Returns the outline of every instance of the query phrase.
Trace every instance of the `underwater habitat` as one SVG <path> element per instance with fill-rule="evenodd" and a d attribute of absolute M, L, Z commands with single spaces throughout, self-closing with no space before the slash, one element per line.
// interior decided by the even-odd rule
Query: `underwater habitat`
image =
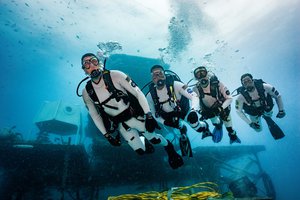
<path fill-rule="evenodd" d="M 299 199 L 300 165 L 300 106 L 299 102 L 300 70 L 300 0 L 264 0 L 260 1 L 240 0 L 223 1 L 219 0 L 113 0 L 0 0 L 0 55 L 1 61 L 0 102 L 0 200 L 147 200 L 153 199 L 170 200 L 197 199 L 290 200 Z M 190 121 L 193 108 L 199 106 L 204 110 L 205 104 L 202 100 L 206 95 L 217 99 L 221 96 L 203 92 L 201 97 L 199 86 L 206 89 L 206 77 L 214 77 L 225 86 L 224 92 L 231 98 L 227 111 L 231 114 L 224 120 L 221 116 L 227 109 L 218 104 L 219 125 L 197 110 L 197 118 L 206 128 L 196 130 Z M 199 93 L 197 105 L 188 102 L 186 116 L 168 123 L 157 120 L 165 114 L 151 109 L 158 109 L 157 104 L 167 103 L 183 113 L 184 107 L 177 98 L 175 84 L 165 90 L 169 96 L 165 102 L 149 101 L 148 96 L 154 96 L 152 90 L 157 89 L 158 96 L 160 84 L 169 86 L 168 77 L 182 85 L 181 89 L 192 95 L 195 87 Z M 238 111 L 241 94 L 245 100 L 244 107 L 258 105 L 265 109 L 272 102 L 273 108 L 260 114 L 259 124 L 244 119 Z M 245 74 L 251 74 L 256 88 L 271 84 L 270 91 L 258 89 L 256 95 L 259 100 L 254 100 L 244 94 L 253 94 L 254 89 L 246 87 Z M 104 113 L 110 109 L 112 114 L 117 110 L 113 105 L 127 106 L 129 101 L 131 105 L 115 117 Z M 115 102 L 108 105 L 99 100 L 107 94 L 97 94 L 96 87 L 110 95 L 105 102 Z M 140 130 L 131 124 L 132 116 L 144 127 Z M 197 78 L 197 70 L 205 66 L 205 77 Z M 123 72 L 126 79 L 117 83 L 117 71 Z M 163 66 L 163 74 L 155 74 L 154 66 Z M 165 81 L 154 83 L 155 77 L 166 77 Z M 144 109 L 142 115 L 134 115 L 139 106 Z M 261 94 L 269 92 L 275 95 L 262 98 Z M 139 138 L 129 136 L 133 131 Z M 97 112 L 91 111 L 91 102 Z M 125 88 L 125 95 L 118 87 Z M 98 97 L 95 102 L 93 91 Z M 149 131 L 152 127 L 156 128 L 154 132 Z M 152 114 L 145 112 L 149 108 Z M 256 81 L 262 79 L 261 85 Z M 167 111 L 166 118 L 171 116 Z M 158 138 L 150 138 L 155 134 Z"/>

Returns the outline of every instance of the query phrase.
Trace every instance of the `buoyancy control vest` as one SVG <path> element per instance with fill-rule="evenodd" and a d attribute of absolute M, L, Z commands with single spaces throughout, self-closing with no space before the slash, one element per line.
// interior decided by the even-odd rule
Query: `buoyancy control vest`
<path fill-rule="evenodd" d="M 100 103 L 100 102 L 92 85 L 92 84 L 91 80 L 88 81 L 85 88 L 88 94 L 92 100 L 103 120 L 105 128 L 108 130 L 110 130 L 114 131 L 115 127 L 118 123 L 121 123 L 128 120 L 132 117 L 144 116 L 144 112 L 137 98 L 129 92 L 125 93 L 122 91 L 117 89 L 114 85 L 111 78 L 109 70 L 104 70 L 103 73 L 102 77 L 106 86 L 107 89 L 111 95 L 104 101 Z M 107 114 L 104 110 L 103 106 L 105 106 L 112 109 L 116 109 L 118 108 L 112 106 L 106 105 L 111 99 L 116 99 L 116 101 L 120 101 L 122 99 L 126 105 L 127 104 L 130 103 L 130 106 L 124 111 L 118 115 L 116 116 L 111 116 Z M 127 76 L 126 80 L 129 82 L 131 78 Z"/>
<path fill-rule="evenodd" d="M 267 94 L 267 96 L 265 96 L 265 90 L 263 86 L 263 83 L 266 83 L 261 79 L 254 79 L 254 85 L 257 90 L 259 98 L 258 100 L 252 100 L 251 96 L 250 95 L 244 86 L 239 87 L 237 90 L 238 95 L 239 94 L 242 94 L 248 104 L 244 103 L 243 106 L 243 108 L 245 112 L 246 113 L 253 116 L 259 116 L 263 114 L 265 112 L 269 112 L 273 109 L 274 103 L 272 98 L 270 94 Z M 255 106 L 255 102 L 258 101 L 259 101 L 259 107 Z"/>
<path fill-rule="evenodd" d="M 182 95 L 180 100 L 178 99 L 177 98 L 174 89 L 174 81 L 177 81 L 182 82 L 178 76 L 173 72 L 169 70 L 168 71 L 166 71 L 170 73 L 165 74 L 166 78 L 166 84 L 167 92 L 169 97 L 167 101 L 165 102 L 159 102 L 159 97 L 158 97 L 156 88 L 154 85 L 154 83 L 150 83 L 149 87 L 149 91 L 153 100 L 155 109 L 155 113 L 156 117 L 162 117 L 164 120 L 168 117 L 178 117 L 182 119 L 184 119 L 190 109 L 189 99 L 183 95 Z M 173 112 L 172 113 L 168 113 L 162 110 L 162 105 L 165 103 L 174 103 L 175 107 Z"/>

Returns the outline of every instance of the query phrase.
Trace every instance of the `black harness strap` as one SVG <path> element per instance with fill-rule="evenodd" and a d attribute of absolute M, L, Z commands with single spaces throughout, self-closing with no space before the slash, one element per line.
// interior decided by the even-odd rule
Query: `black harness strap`
<path fill-rule="evenodd" d="M 110 116 L 106 113 L 101 105 L 97 96 L 92 85 L 92 84 L 91 80 L 89 80 L 86 85 L 86 90 L 92 100 L 93 101 L 96 108 L 98 112 L 102 117 L 104 125 L 107 130 L 111 130 L 113 132 L 112 128 L 113 126 L 110 120 Z"/>
<path fill-rule="evenodd" d="M 116 89 L 114 85 L 113 84 L 110 74 L 110 72 L 109 70 L 105 70 L 103 73 L 103 77 L 104 81 L 105 84 L 107 89 L 111 95 L 107 100 L 105 100 L 102 104 L 106 103 L 110 100 L 114 98 L 115 98 L 117 102 L 119 102 L 122 98 L 124 102 L 127 106 L 128 101 L 129 103 L 128 95 L 123 92 L 120 90 Z"/>
<path fill-rule="evenodd" d="M 205 96 L 206 95 L 211 96 L 217 99 L 217 101 L 224 102 L 225 100 L 224 96 L 219 91 L 219 82 L 218 78 L 214 75 L 215 76 L 210 77 L 210 93 L 205 93 L 200 85 L 200 83 L 197 83 L 196 87 L 200 95 L 200 104 L 204 111 L 205 110 L 209 110 L 209 108 L 204 104 L 203 99 Z"/>
<path fill-rule="evenodd" d="M 155 113 L 156 117 L 160 116 L 161 106 L 160 101 L 159 103 L 159 98 L 157 94 L 156 88 L 154 87 L 154 83 L 151 83 L 149 86 L 149 90 L 154 103 L 155 111 L 156 111 Z"/>

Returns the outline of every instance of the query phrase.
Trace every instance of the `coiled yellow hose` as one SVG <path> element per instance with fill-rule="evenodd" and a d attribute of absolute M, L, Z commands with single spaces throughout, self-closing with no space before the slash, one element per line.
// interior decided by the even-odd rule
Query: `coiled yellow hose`
<path fill-rule="evenodd" d="M 108 200 L 154 200 L 152 199 L 159 200 L 168 200 L 169 195 L 169 199 L 176 200 L 205 200 L 210 197 L 219 197 L 222 195 L 221 194 L 217 192 L 217 189 L 218 185 L 212 182 L 202 182 L 204 183 L 199 183 L 189 186 L 172 188 L 172 189 L 168 191 L 160 192 L 152 191 L 143 193 L 135 194 L 126 194 L 118 196 L 113 197 L 109 197 Z M 198 188 L 208 190 L 206 191 L 201 191 L 193 194 L 189 194 L 181 191 L 187 190 L 192 188 Z"/>

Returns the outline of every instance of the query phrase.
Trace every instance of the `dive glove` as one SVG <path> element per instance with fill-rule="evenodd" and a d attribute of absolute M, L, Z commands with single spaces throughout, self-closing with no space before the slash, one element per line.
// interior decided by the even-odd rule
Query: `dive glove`
<path fill-rule="evenodd" d="M 220 106 L 220 110 L 219 115 L 222 120 L 227 121 L 228 116 L 225 110 L 221 107 Z"/>
<path fill-rule="evenodd" d="M 281 118 L 285 117 L 286 114 L 284 110 L 280 110 L 276 116 L 277 118 Z"/>
<path fill-rule="evenodd" d="M 148 112 L 146 115 L 145 123 L 145 127 L 147 131 L 151 133 L 154 132 L 155 129 L 158 128 L 156 129 L 161 129 L 157 122 L 153 117 L 151 112 Z"/>
<path fill-rule="evenodd" d="M 222 105 L 219 101 L 217 101 L 211 106 L 211 110 L 215 115 L 219 115 L 222 110 L 223 110 Z"/>
<path fill-rule="evenodd" d="M 118 134 L 115 138 L 108 133 L 107 133 L 105 134 L 104 135 L 104 136 L 112 146 L 121 146 L 120 135 Z"/>

